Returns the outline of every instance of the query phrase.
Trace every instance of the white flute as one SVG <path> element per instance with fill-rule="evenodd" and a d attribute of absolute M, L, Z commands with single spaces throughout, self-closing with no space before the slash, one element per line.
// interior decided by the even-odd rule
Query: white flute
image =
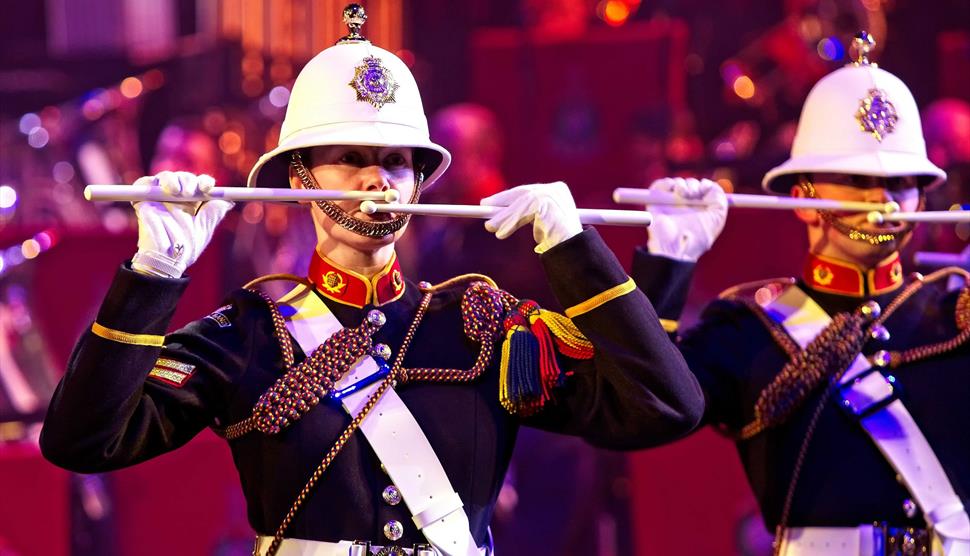
<path fill-rule="evenodd" d="M 917 222 L 940 223 L 955 223 L 970 222 L 970 210 L 951 210 L 947 211 L 904 212 L 899 212 L 888 214 L 884 214 L 877 212 L 870 212 L 867 216 L 867 220 L 872 223 L 895 222 Z"/>
<path fill-rule="evenodd" d="M 825 199 L 798 198 L 768 195 L 738 194 L 727 194 L 728 205 L 741 208 L 752 208 L 785 210 L 800 209 L 814 209 L 865 212 L 877 211 L 889 213 L 899 211 L 899 206 L 896 202 L 879 203 Z M 613 194 L 614 202 L 621 204 L 692 206 L 702 207 L 712 204 L 706 201 L 698 199 L 683 199 L 670 194 L 635 188 L 616 188 Z"/>
<path fill-rule="evenodd" d="M 925 252 L 921 251 L 914 254 L 913 260 L 916 265 L 936 268 L 940 268 L 952 266 L 962 267 L 970 270 L 970 253 L 965 254 L 938 252 Z"/>
<path fill-rule="evenodd" d="M 396 202 L 400 198 L 398 190 L 376 191 L 349 191 L 273 188 L 214 187 L 206 193 L 200 193 L 191 197 L 171 195 L 167 194 L 158 186 L 146 185 L 88 185 L 84 191 L 84 198 L 90 201 L 117 201 L 194 202 L 202 202 L 215 199 L 233 201 L 297 202 L 301 201 L 336 200 L 373 201 Z"/>
<path fill-rule="evenodd" d="M 496 215 L 504 207 L 473 205 L 424 204 L 407 204 L 391 203 L 381 204 L 370 201 L 361 202 L 360 210 L 366 214 L 372 214 L 376 212 L 386 212 L 421 215 L 489 219 Z M 578 209 L 581 223 L 588 225 L 643 226 L 649 226 L 652 221 L 651 213 L 644 211 L 600 209 Z"/>

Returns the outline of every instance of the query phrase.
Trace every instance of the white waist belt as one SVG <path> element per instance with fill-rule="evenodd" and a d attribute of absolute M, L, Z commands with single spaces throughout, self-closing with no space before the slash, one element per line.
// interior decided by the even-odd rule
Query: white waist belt
<path fill-rule="evenodd" d="M 365 547 L 359 545 L 355 547 L 353 541 L 328 542 L 289 538 L 285 538 L 282 542 L 276 556 L 371 556 L 378 553 L 384 547 L 376 546 L 370 546 L 370 551 L 365 551 Z M 258 536 L 256 540 L 255 553 L 259 556 L 265 556 L 272 542 L 273 537 L 267 536 Z M 414 556 L 414 551 L 410 548 L 404 548 L 405 555 Z M 478 553 L 482 556 L 487 555 L 487 548 L 479 548 Z M 441 555 L 435 549 L 434 554 Z"/>
<path fill-rule="evenodd" d="M 861 525 L 857 527 L 795 527 L 786 529 L 781 541 L 781 547 L 777 556 L 884 556 L 888 554 L 896 554 L 900 547 L 891 547 L 885 531 L 880 527 L 869 525 Z M 930 529 L 929 546 L 929 556 L 943 556 L 953 554 L 952 547 L 946 546 L 946 541 L 937 536 Z"/>
<path fill-rule="evenodd" d="M 778 555 L 784 556 L 873 556 L 875 552 L 875 538 L 876 528 L 871 525 L 864 525 L 857 527 L 792 527 L 786 529 L 781 540 L 782 545 Z"/>
<path fill-rule="evenodd" d="M 430 543 L 444 556 L 478 556 L 480 552 L 469 528 L 469 521 L 460 497 L 454 489 L 433 448 L 416 420 L 392 386 L 387 389 L 360 424 L 360 429 L 402 496 L 416 526 Z M 325 340 L 343 327 L 326 305 L 302 284 L 278 301 L 288 330 L 306 354 L 310 354 Z M 335 391 L 346 392 L 339 400 L 350 417 L 357 416 L 381 384 L 371 380 L 379 370 L 378 361 L 366 354 L 334 386 Z M 315 552 L 299 552 L 294 554 L 319 554 Z"/>

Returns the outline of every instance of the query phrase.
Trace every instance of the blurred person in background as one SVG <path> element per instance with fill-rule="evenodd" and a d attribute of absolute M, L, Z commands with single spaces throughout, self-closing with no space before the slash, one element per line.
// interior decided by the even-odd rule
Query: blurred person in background
<path fill-rule="evenodd" d="M 932 102 L 923 111 L 923 125 L 929 159 L 947 172 L 947 182 L 934 191 L 928 193 L 926 201 L 927 210 L 947 210 L 954 204 L 970 204 L 970 103 L 960 99 L 948 98 Z M 954 226 L 924 226 L 917 230 L 913 248 L 946 252 L 959 252 L 967 249 L 970 238 L 970 223 L 961 223 Z"/>
<path fill-rule="evenodd" d="M 474 272 L 481 272 L 494 278 L 498 284 L 546 306 L 553 303 L 548 287 L 534 277 L 541 274 L 541 266 L 530 253 L 530 240 L 526 234 L 515 234 L 497 247 L 492 233 L 486 231 L 479 220 L 428 217 L 413 220 L 409 226 L 410 232 L 401 240 L 399 248 L 406 273 L 435 284 L 453 276 Z M 502 131 L 493 113 L 483 106 L 471 103 L 463 103 L 445 107 L 434 114 L 429 121 L 430 134 L 453 155 L 453 162 L 447 174 L 441 178 L 442 186 L 429 193 L 427 199 L 434 203 L 477 205 L 481 200 L 505 189 L 507 184 L 502 171 L 503 145 Z"/>
<path fill-rule="evenodd" d="M 706 393 L 705 420 L 733 438 L 768 529 L 775 531 L 775 555 L 824 555 L 925 554 L 953 556 L 970 554 L 970 446 L 964 425 L 970 421 L 970 285 L 968 272 L 952 267 L 925 277 L 904 275 L 899 252 L 911 238 L 912 224 L 893 222 L 879 225 L 868 222 L 865 213 L 799 209 L 794 213 L 806 226 L 810 244 L 801 278 L 759 280 L 728 289 L 704 311 L 699 325 L 680 336 L 680 348 Z M 762 187 L 769 193 L 807 198 L 899 203 L 902 211 L 922 210 L 927 194 L 946 180 L 946 174 L 928 159 L 916 102 L 902 80 L 868 62 L 868 35 L 857 37 L 857 61 L 820 79 L 805 101 L 789 160 L 765 174 Z M 635 254 L 634 276 L 658 307 L 673 334 L 695 263 L 721 233 L 727 213 L 725 195 L 713 181 L 671 178 L 655 182 L 651 189 L 711 202 L 708 208 L 696 209 L 654 205 L 648 246 Z M 955 292 L 945 287 L 947 276 L 961 276 L 964 286 Z"/>

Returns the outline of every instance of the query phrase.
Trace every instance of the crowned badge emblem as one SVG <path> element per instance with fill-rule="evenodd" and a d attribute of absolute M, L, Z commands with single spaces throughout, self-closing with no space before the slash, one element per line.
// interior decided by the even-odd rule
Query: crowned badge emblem
<path fill-rule="evenodd" d="M 399 86 L 390 71 L 384 67 L 380 58 L 369 56 L 363 59 L 361 64 L 355 67 L 355 75 L 349 84 L 357 93 L 357 101 L 366 101 L 379 110 L 386 104 L 396 102 L 395 94 Z"/>
<path fill-rule="evenodd" d="M 871 133 L 876 140 L 880 142 L 889 134 L 894 131 L 898 120 L 897 112 L 893 104 L 886 98 L 886 94 L 882 90 L 873 88 L 868 91 L 868 96 L 860 101 L 860 105 L 856 114 L 856 118 L 864 132 Z"/>
<path fill-rule="evenodd" d="M 813 270 L 813 278 L 818 285 L 827 286 L 833 282 L 834 274 L 830 268 L 824 265 L 816 265 Z"/>
<path fill-rule="evenodd" d="M 342 275 L 332 270 L 326 273 L 323 278 L 323 283 L 322 285 L 326 291 L 332 294 L 340 294 L 346 285 Z"/>

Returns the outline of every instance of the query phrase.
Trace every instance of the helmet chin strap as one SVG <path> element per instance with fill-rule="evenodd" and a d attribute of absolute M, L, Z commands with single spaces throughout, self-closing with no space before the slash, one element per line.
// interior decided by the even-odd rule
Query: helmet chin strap
<path fill-rule="evenodd" d="M 838 218 L 832 211 L 819 209 L 818 212 L 824 221 L 831 225 L 836 231 L 852 240 L 876 246 L 884 245 L 891 242 L 898 242 L 911 232 L 913 228 L 913 223 L 905 223 L 898 231 L 889 231 L 878 233 L 871 233 L 849 225 Z M 805 194 L 809 198 L 815 199 L 819 198 L 812 182 L 807 177 L 801 176 L 797 185 Z"/>
<path fill-rule="evenodd" d="M 409 222 L 410 214 L 395 215 L 392 219 L 380 222 L 363 220 L 353 216 L 331 201 L 316 201 L 315 203 L 321 211 L 341 227 L 361 236 L 372 238 L 381 238 L 401 230 Z M 300 151 L 296 150 L 291 153 L 291 165 L 305 189 L 321 189 L 313 176 L 303 163 Z M 416 203 L 420 196 L 421 186 L 424 179 L 423 172 L 419 170 L 415 172 L 415 187 L 408 204 Z"/>

